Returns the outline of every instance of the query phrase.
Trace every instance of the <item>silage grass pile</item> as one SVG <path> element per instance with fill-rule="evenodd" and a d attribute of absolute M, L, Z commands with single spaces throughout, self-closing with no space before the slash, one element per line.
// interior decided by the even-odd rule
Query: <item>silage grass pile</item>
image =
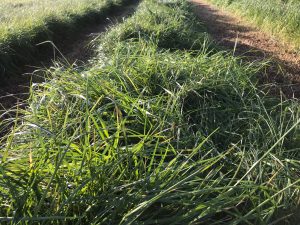
<path fill-rule="evenodd" d="M 110 30 L 94 43 L 98 50 L 98 56 L 94 58 L 93 63 L 85 68 L 71 68 L 61 65 L 48 71 L 49 78 L 45 83 L 33 85 L 26 110 L 19 110 L 17 119 L 2 121 L 2 127 L 13 126 L 10 133 L 3 137 L 1 143 L 0 186 L 0 221 L 12 223 L 69 224 L 264 224 L 280 220 L 284 212 L 291 213 L 297 207 L 299 200 L 299 178 L 300 106 L 298 101 L 268 96 L 256 83 L 257 77 L 265 65 L 253 63 L 247 64 L 225 52 L 218 52 L 211 42 L 202 25 L 195 20 L 188 3 L 179 1 L 166 4 L 147 0 L 142 2 L 133 16 Z"/>

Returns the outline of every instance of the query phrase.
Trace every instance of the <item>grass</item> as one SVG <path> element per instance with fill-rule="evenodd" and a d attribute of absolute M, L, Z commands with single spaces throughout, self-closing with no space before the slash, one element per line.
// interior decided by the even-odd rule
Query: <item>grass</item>
<path fill-rule="evenodd" d="M 62 1 L 56 0 L 52 1 L 42 0 L 19 0 L 17 1 L 5 0 L 0 2 L 0 76 L 3 81 L 11 79 L 10 78 L 16 79 L 18 72 L 22 71 L 22 67 L 26 64 L 30 64 L 52 51 L 52 46 L 46 44 L 37 46 L 37 44 L 46 41 L 53 41 L 58 47 L 62 47 L 73 38 L 74 34 L 88 24 L 95 23 L 102 19 L 114 10 L 121 10 L 116 6 L 122 6 L 126 1 L 110 0 L 82 0 Z"/>
<path fill-rule="evenodd" d="M 245 17 L 255 24 L 262 28 L 265 31 L 284 40 L 289 43 L 293 45 L 296 50 L 299 50 L 300 46 L 300 37 L 299 39 L 300 31 L 300 11 L 299 13 L 300 1 L 298 0 L 287 0 L 283 1 L 279 0 L 273 1 L 275 0 L 255 0 L 251 1 L 243 0 L 209 0 L 212 2 L 220 6 L 222 6 L 237 13 L 242 16 Z"/>
<path fill-rule="evenodd" d="M 256 78 L 265 64 L 243 64 L 229 52 L 217 52 L 210 41 L 204 27 L 195 20 L 188 3 L 179 1 L 167 4 L 148 0 L 142 2 L 133 16 L 110 30 L 93 44 L 98 47 L 98 54 L 93 63 L 84 69 L 60 65 L 47 71 L 49 78 L 46 82 L 32 86 L 27 109 L 18 111 L 19 116 L 2 122 L 3 129 L 10 126 L 12 131 L 1 139 L 0 189 L 0 221 L 12 224 L 256 224 L 283 223 L 282 212 L 294 212 L 299 202 L 299 174 L 300 106 L 298 101 L 272 97 L 262 91 L 256 83 Z"/>

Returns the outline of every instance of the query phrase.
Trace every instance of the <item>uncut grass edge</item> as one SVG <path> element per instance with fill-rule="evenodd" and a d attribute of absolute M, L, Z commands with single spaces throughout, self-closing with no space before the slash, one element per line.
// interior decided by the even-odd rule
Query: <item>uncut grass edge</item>
<path fill-rule="evenodd" d="M 19 73 L 23 71 L 25 65 L 37 63 L 42 59 L 46 59 L 53 51 L 53 46 L 49 43 L 51 42 L 55 43 L 56 47 L 61 48 L 68 41 L 72 41 L 74 35 L 82 30 L 87 25 L 96 24 L 100 22 L 110 15 L 122 10 L 122 7 L 139 2 L 137 0 L 107 0 L 103 3 L 103 7 L 99 10 L 93 10 L 87 11 L 80 15 L 72 15 L 68 21 L 62 21 L 55 18 L 46 18 L 46 21 L 42 27 L 37 27 L 33 30 L 28 31 L 22 37 L 16 36 L 15 38 L 13 33 L 7 41 L 1 43 L 0 48 L 0 74 L 1 82 L 0 86 L 19 79 Z M 47 44 L 38 45 L 46 41 L 50 42 Z"/>
<path fill-rule="evenodd" d="M 300 49 L 300 44 L 299 33 L 300 35 L 299 23 L 300 13 L 295 9 L 299 8 L 300 4 L 298 0 L 278 1 L 251 1 L 221 0 L 204 0 L 219 7 L 222 7 L 230 12 L 234 13 L 247 21 L 263 30 L 265 32 L 275 37 L 280 40 L 286 45 L 288 46 L 298 54 Z M 293 12 L 289 12 L 290 9 Z"/>

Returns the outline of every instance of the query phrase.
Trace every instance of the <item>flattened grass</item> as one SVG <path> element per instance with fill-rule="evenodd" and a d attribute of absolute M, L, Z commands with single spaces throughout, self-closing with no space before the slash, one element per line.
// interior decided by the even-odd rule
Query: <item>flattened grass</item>
<path fill-rule="evenodd" d="M 299 117 L 300 109 L 299 102 L 270 97 L 256 86 L 255 76 L 264 65 L 242 64 L 239 59 L 226 52 L 214 52 L 203 27 L 192 19 L 188 4 L 183 2 L 168 5 L 146 0 L 131 18 L 111 30 L 95 43 L 99 46 L 99 53 L 92 66 L 84 70 L 62 66 L 48 70 L 49 81 L 33 86 L 27 109 L 21 112 L 22 116 L 15 119 L 11 133 L 2 138 L 0 173 L 0 202 L 1 221 L 48 224 L 227 224 L 266 224 L 278 219 L 278 210 L 292 210 L 298 205 L 299 193 Z M 169 27 L 170 22 L 183 27 L 183 34 L 177 33 L 177 26 Z M 190 37 L 188 44 L 180 42 Z M 198 43 L 199 49 L 195 50 L 194 43 Z M 153 26 L 148 26 L 150 20 Z"/>

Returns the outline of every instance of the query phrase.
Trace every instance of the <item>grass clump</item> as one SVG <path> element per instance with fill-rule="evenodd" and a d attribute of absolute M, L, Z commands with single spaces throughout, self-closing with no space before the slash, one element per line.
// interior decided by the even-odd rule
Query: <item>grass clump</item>
<path fill-rule="evenodd" d="M 254 82 L 261 65 L 245 65 L 230 54 L 222 52 L 214 53 L 208 47 L 201 31 L 198 39 L 193 39 L 188 43 L 204 43 L 198 50 L 186 50 L 175 44 L 171 49 L 161 45 L 165 35 L 154 35 L 150 38 L 143 33 L 138 37 L 122 36 L 125 30 L 131 30 L 132 20 L 147 25 L 147 13 L 156 8 L 160 10 L 158 15 L 169 21 L 163 14 L 173 12 L 178 18 L 190 16 L 190 8 L 182 1 L 172 6 L 150 1 L 144 1 L 132 18 L 118 28 L 114 28 L 102 37 L 100 50 L 92 66 L 82 70 L 60 66 L 49 71 L 50 78 L 45 83 L 33 85 L 27 109 L 22 111 L 22 115 L 14 120 L 11 133 L 2 138 L 1 144 L 0 185 L 1 194 L 0 221 L 9 223 L 72 224 L 235 224 L 266 224 L 281 218 L 279 211 L 287 210 L 291 211 L 297 206 L 299 197 L 299 119 L 300 107 L 298 102 L 273 98 L 259 90 Z M 199 26 L 191 20 L 184 20 L 188 27 Z M 163 29 L 160 24 L 153 24 L 153 30 Z M 118 37 L 112 46 L 109 37 Z"/>

